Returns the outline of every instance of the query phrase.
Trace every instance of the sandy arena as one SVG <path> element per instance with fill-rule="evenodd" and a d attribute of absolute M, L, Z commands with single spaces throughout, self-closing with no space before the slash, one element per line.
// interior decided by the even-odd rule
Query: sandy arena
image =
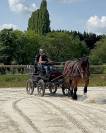
<path fill-rule="evenodd" d="M 58 90 L 57 94 L 53 96 L 52 97 L 49 93 L 47 89 L 46 91 L 46 95 L 43 97 L 38 97 L 36 94 L 36 90 L 32 96 L 26 94 L 25 88 L 7 88 L 5 89 L 1 88 L 0 91 L 0 133 L 106 133 L 106 87 L 88 87 L 88 95 L 83 97 L 83 93 L 82 89 L 78 89 L 78 101 L 74 101 L 69 97 L 64 97 L 61 91 L 62 90 Z"/>

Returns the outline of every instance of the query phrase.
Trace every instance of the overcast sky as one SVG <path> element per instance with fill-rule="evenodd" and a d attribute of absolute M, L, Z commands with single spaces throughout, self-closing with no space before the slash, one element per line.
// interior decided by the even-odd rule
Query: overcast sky
<path fill-rule="evenodd" d="M 71 30 L 69 31 L 74 30 L 78 31 L 83 32 L 84 30 L 88 32 L 93 32 L 99 34 L 106 34 L 106 0 L 48 0 L 48 8 L 50 15 L 51 24 L 51 28 L 56 30 L 58 29 Z M 0 0 L 0 30 L 4 28 L 8 28 L 12 27 L 15 29 L 17 29 L 26 30 L 27 28 L 28 19 L 31 15 L 32 11 L 37 10 L 35 9 L 39 8 L 41 0 Z"/>

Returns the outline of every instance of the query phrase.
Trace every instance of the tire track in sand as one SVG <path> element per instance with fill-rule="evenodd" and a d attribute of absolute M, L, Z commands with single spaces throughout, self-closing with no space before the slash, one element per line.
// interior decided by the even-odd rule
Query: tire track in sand
<path fill-rule="evenodd" d="M 43 102 L 40 99 L 36 98 L 36 102 L 34 102 L 35 101 L 35 99 L 33 100 L 32 99 L 29 99 L 29 101 L 32 101 L 32 104 L 37 105 L 37 107 L 39 107 L 43 111 L 43 114 L 47 114 L 47 112 L 49 112 L 49 114 L 52 116 L 51 121 L 52 121 L 53 118 L 56 122 L 55 122 L 55 125 L 52 126 L 56 127 L 56 123 L 58 124 L 58 121 L 56 120 L 56 118 L 53 117 L 54 114 L 55 113 L 55 115 L 57 115 L 59 119 L 61 119 L 61 122 L 65 124 L 62 126 L 62 129 L 64 125 L 67 126 L 65 127 L 66 130 L 66 127 L 71 130 L 72 129 L 72 126 L 69 125 L 69 121 L 65 117 L 61 115 L 60 111 L 59 111 L 53 107 L 52 109 L 50 106 L 47 106 L 47 103 L 45 104 L 45 102 Z M 74 128 L 76 127 L 73 124 Z M 52 112 L 54 112 L 52 113 Z M 51 114 L 50 113 L 51 113 Z M 49 124 L 49 123 L 48 123 Z"/>
<path fill-rule="evenodd" d="M 18 100 L 17 99 L 14 103 L 13 101 L 13 107 L 16 112 L 19 113 L 20 116 L 24 118 L 24 119 L 31 127 L 36 133 L 40 133 L 42 132 L 38 129 L 39 128 L 35 126 L 35 123 L 34 125 L 30 118 L 23 113 L 22 110 L 20 110 L 17 104 L 21 101 L 28 98 L 29 97 L 25 98 L 22 98 Z"/>
<path fill-rule="evenodd" d="M 66 120 L 69 120 L 69 122 L 72 122 L 75 127 L 76 127 L 84 133 L 90 133 L 89 129 L 88 129 L 85 127 L 76 119 L 71 115 L 69 114 L 65 111 L 56 105 L 49 101 L 44 99 L 45 98 L 41 99 L 43 98 L 38 98 L 38 97 L 36 98 L 42 101 L 40 102 L 43 102 L 49 105 L 50 106 L 51 106 L 57 110 L 64 116 L 68 119 Z"/>
<path fill-rule="evenodd" d="M 17 123 L 13 120 L 12 120 L 10 116 L 3 112 L 0 112 L 0 114 L 4 119 L 6 123 L 7 120 L 8 124 L 8 128 L 7 126 L 6 129 L 10 130 L 8 129 L 10 125 L 14 131 L 15 129 L 15 133 L 23 133 L 25 132 L 21 131 L 19 126 L 18 123 Z M 2 123 L 3 125 L 3 120 Z M 0 133 L 2 132 L 1 130 Z M 6 125 L 5 124 L 5 126 L 6 126 Z M 5 129 L 4 128 L 4 130 L 5 130 Z M 3 132 L 4 132 L 4 131 L 3 130 Z"/>
<path fill-rule="evenodd" d="M 98 121 L 96 120 L 99 119 L 104 119 L 100 117 L 101 116 L 105 115 L 106 117 L 106 114 L 104 112 L 100 111 L 99 111 L 96 109 L 93 110 L 96 111 L 99 113 L 100 116 L 97 115 L 97 113 L 96 115 L 94 111 L 94 114 L 92 109 L 92 111 L 89 111 L 90 107 L 89 108 L 85 108 L 87 107 L 79 103 L 76 102 L 78 101 L 71 101 L 70 99 L 70 101 L 67 99 L 58 99 L 58 103 L 59 101 L 62 102 L 69 107 L 69 106 L 73 108 L 71 109 L 75 109 L 73 110 L 77 112 L 76 113 L 83 117 L 85 119 L 90 123 L 94 123 L 93 124 L 95 127 L 96 129 L 98 127 L 103 129 L 104 131 L 105 129 L 104 133 L 106 130 L 106 126 L 105 126 Z M 94 117 L 95 116 L 95 118 L 91 117 L 90 113 L 91 115 L 92 113 Z M 64 101 L 65 100 L 67 101 Z M 76 106 L 77 105 L 79 106 Z"/>

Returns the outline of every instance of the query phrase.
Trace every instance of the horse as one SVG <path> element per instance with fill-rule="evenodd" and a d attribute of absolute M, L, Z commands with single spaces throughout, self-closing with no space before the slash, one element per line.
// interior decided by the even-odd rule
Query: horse
<path fill-rule="evenodd" d="M 87 89 L 89 82 L 90 71 L 89 70 L 89 62 L 88 57 L 83 57 L 75 61 L 66 61 L 64 67 L 63 76 L 64 74 L 64 83 L 67 87 L 69 90 L 70 94 L 74 100 L 77 100 L 77 88 L 78 84 L 82 81 L 84 82 L 84 93 L 86 96 L 87 92 Z"/>

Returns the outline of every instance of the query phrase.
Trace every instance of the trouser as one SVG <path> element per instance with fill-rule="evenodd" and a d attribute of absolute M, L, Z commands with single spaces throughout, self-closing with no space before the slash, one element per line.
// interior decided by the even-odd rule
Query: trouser
<path fill-rule="evenodd" d="M 38 64 L 38 68 L 39 67 L 41 72 L 44 74 L 48 75 L 52 69 L 53 68 L 49 65 L 45 64 Z"/>

